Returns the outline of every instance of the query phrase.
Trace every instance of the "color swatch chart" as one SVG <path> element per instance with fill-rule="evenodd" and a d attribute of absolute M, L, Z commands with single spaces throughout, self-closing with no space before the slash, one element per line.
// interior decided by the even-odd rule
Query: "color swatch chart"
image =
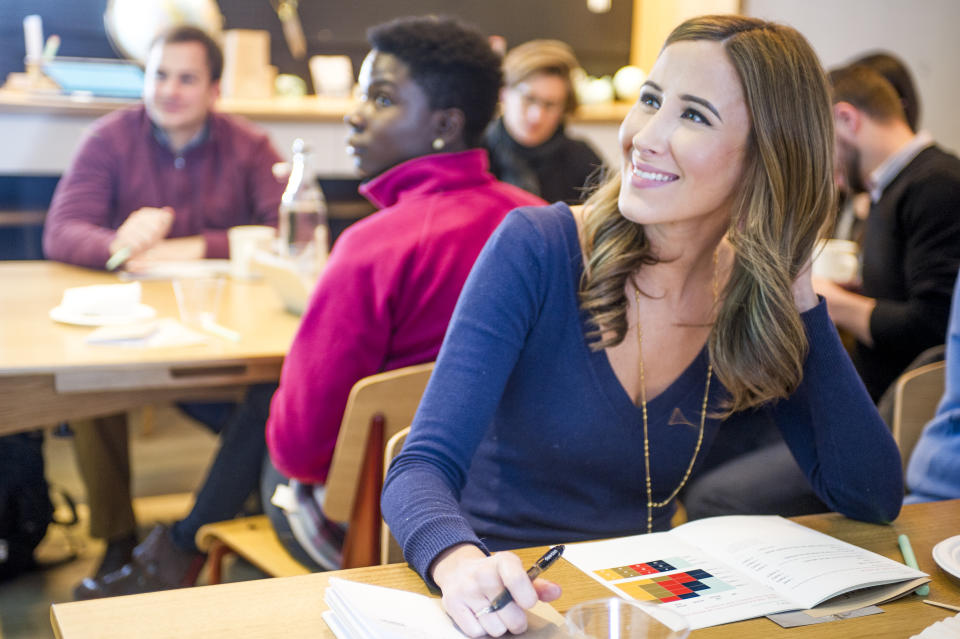
<path fill-rule="evenodd" d="M 617 581 L 616 587 L 635 600 L 659 603 L 665 603 L 689 599 L 733 589 L 731 585 L 718 579 L 705 570 L 693 568 L 689 562 L 681 558 L 671 558 L 596 570 L 594 574 L 606 581 Z M 660 575 L 653 577 L 634 579 L 646 575 Z"/>

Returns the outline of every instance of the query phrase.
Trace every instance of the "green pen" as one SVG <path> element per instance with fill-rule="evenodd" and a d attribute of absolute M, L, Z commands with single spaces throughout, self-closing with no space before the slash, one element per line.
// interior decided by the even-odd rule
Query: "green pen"
<path fill-rule="evenodd" d="M 898 544 L 904 559 L 904 563 L 910 567 L 919 570 L 919 567 L 914 554 L 909 538 L 905 533 L 898 536 Z M 915 590 L 915 593 L 921 596 L 925 596 L 929 595 L 929 585 L 925 584 Z"/>
<path fill-rule="evenodd" d="M 110 257 L 106 263 L 106 270 L 113 271 L 129 259 L 132 253 L 130 247 L 123 247 L 110 256 Z"/>

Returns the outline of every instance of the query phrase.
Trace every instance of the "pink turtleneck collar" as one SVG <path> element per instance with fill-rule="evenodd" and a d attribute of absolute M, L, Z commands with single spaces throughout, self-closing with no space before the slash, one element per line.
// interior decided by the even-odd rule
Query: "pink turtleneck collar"
<path fill-rule="evenodd" d="M 361 186 L 358 191 L 379 208 L 391 207 L 405 197 L 427 194 L 442 190 L 455 190 L 474 187 L 493 181 L 494 177 L 488 172 L 489 162 L 486 150 L 477 148 L 459 152 L 430 154 L 406 161 L 391 168 Z"/>

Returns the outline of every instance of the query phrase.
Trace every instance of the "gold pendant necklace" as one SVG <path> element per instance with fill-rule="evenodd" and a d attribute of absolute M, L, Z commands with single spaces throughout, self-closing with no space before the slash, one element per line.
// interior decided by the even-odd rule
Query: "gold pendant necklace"
<path fill-rule="evenodd" d="M 708 362 L 708 368 L 702 405 L 697 442 L 686 470 L 680 482 L 667 498 L 658 502 L 653 501 L 652 482 L 650 468 L 650 451 L 646 394 L 642 346 L 642 330 L 640 320 L 640 313 L 641 293 L 636 283 L 632 281 L 637 305 L 637 330 L 640 388 L 643 430 L 645 472 L 646 476 L 647 514 L 647 533 L 652 532 L 652 513 L 654 508 L 664 507 L 672 501 L 685 485 L 689 478 L 698 456 L 702 443 L 705 427 L 705 422 L 712 372 L 712 361 Z M 713 253 L 713 263 L 714 271 L 712 284 L 714 303 L 714 307 L 717 306 L 719 290 L 717 266 L 719 246 Z"/>

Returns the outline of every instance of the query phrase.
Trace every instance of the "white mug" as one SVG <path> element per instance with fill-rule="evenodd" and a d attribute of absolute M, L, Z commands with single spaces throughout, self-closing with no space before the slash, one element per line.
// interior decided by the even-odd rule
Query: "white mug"
<path fill-rule="evenodd" d="M 856 243 L 848 240 L 834 239 L 827 239 L 819 242 L 814 251 L 812 269 L 813 275 L 831 280 L 840 284 L 849 284 L 858 278 L 859 266 L 858 247 Z"/>

